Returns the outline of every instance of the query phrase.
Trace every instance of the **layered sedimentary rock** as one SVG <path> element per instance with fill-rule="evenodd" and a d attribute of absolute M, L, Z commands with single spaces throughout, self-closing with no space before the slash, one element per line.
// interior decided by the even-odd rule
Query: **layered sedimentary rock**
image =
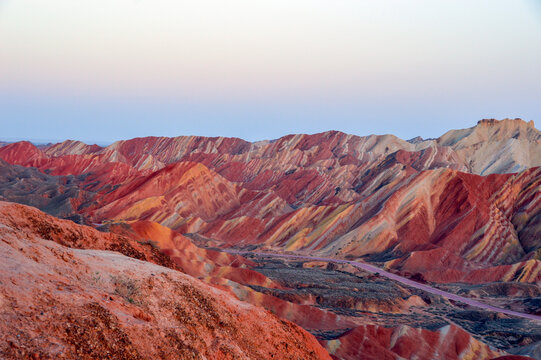
<path fill-rule="evenodd" d="M 326 345 L 332 356 L 338 359 L 351 360 L 357 359 L 378 360 L 415 359 L 487 359 L 499 357 L 500 353 L 491 349 L 484 344 L 471 337 L 467 332 L 453 325 L 449 325 L 436 331 L 416 329 L 405 326 L 394 328 L 385 328 L 371 325 L 356 327 L 336 340 L 327 341 Z"/>
<path fill-rule="evenodd" d="M 216 268 L 231 266 L 254 266 L 251 261 L 231 255 L 196 248 L 185 238 L 155 223 L 140 221 L 130 224 L 109 226 L 113 233 L 106 233 L 65 220 L 59 220 L 26 206 L 0 202 L 0 252 L 4 260 L 0 265 L 3 280 L 0 284 L 0 329 L 3 335 L 0 341 L 0 356 L 7 359 L 30 358 L 101 358 L 105 359 L 182 358 L 240 358 L 255 359 L 276 358 L 328 359 L 328 350 L 333 357 L 342 359 L 357 358 L 375 359 L 379 356 L 429 359 L 439 356 L 449 359 L 495 356 L 505 353 L 476 340 L 463 330 L 452 325 L 435 331 L 405 326 L 360 325 L 362 318 L 332 324 L 338 317 L 304 301 L 304 305 L 281 300 L 270 295 L 252 292 L 262 305 L 270 308 L 281 317 L 291 317 L 305 327 L 324 333 L 333 333 L 345 328 L 352 329 L 331 340 L 321 341 L 327 351 L 308 333 L 289 322 L 281 320 L 260 308 L 239 301 L 233 296 L 239 288 L 225 291 L 207 285 L 174 269 L 195 257 Z M 259 273 L 260 278 L 268 279 L 259 285 L 278 292 L 292 291 Z M 413 295 L 409 301 L 409 307 L 426 307 L 426 302 Z M 335 305 L 330 298 L 325 301 L 326 306 L 345 306 L 344 298 Z M 162 252 L 169 253 L 175 248 L 176 254 L 164 258 Z M 357 341 L 362 331 L 372 336 L 363 336 L 364 342 Z M 175 264 L 180 254 L 184 262 Z M 219 287 L 226 288 L 231 283 L 223 283 Z M 405 307 L 397 313 L 410 311 Z M 339 281 L 338 286 L 349 286 Z M 197 267 L 188 270 L 197 273 Z"/>
<path fill-rule="evenodd" d="M 483 175 L 494 173 L 504 173 L 517 172 L 530 167 L 541 166 L 541 134 L 535 127 L 533 121 L 526 122 L 519 119 L 505 119 L 500 121 L 493 119 L 485 119 L 478 122 L 477 126 L 468 129 L 458 130 L 451 130 L 436 140 L 438 145 L 452 147 L 459 156 L 470 172 Z"/>
<path fill-rule="evenodd" d="M 66 193 L 58 215 L 68 216 L 67 198 L 75 215 L 88 223 L 116 222 L 142 220 L 156 222 L 185 234 L 197 234 L 198 240 L 211 246 L 252 246 L 314 252 L 337 257 L 362 258 L 382 263 L 387 267 L 408 274 L 422 273 L 425 280 L 443 282 L 461 281 L 478 282 L 501 280 L 535 282 L 540 280 L 540 171 L 535 168 L 524 170 L 541 162 L 540 134 L 530 121 L 506 120 L 482 120 L 474 128 L 450 131 L 438 139 L 407 142 L 390 135 L 361 137 L 334 132 L 311 135 L 290 135 L 276 140 L 251 143 L 235 138 L 180 137 L 174 138 L 140 138 L 117 142 L 107 147 L 89 146 L 77 141 L 69 141 L 39 149 L 27 142 L 15 143 L 0 148 L 0 157 L 9 163 L 37 168 L 51 175 L 62 176 L 80 190 Z M 55 214 L 44 201 L 29 203 Z M 21 201 L 21 197 L 12 192 L 4 199 Z M 34 191 L 41 184 L 29 184 L 28 188 Z M 523 170 L 515 175 L 498 173 Z"/>
<path fill-rule="evenodd" d="M 356 268 L 339 268 L 355 277 L 347 286 L 332 281 L 340 276 L 329 270 L 329 264 L 276 265 L 278 275 L 253 261 L 217 250 L 230 247 L 252 250 L 294 251 L 309 255 L 368 261 L 420 282 L 430 282 L 473 297 L 484 297 L 493 304 L 535 314 L 539 312 L 537 294 L 530 289 L 541 281 L 541 173 L 540 134 L 530 122 L 508 120 L 482 120 L 474 128 L 451 131 L 437 139 L 404 141 L 391 135 L 360 137 L 333 131 L 314 135 L 290 135 L 275 140 L 252 143 L 236 138 L 179 137 L 173 138 L 151 137 L 120 141 L 104 148 L 75 141 L 37 147 L 27 141 L 0 146 L 0 199 L 36 206 L 50 214 L 96 227 L 101 231 L 57 220 L 29 208 L 2 204 L 6 228 L 56 242 L 79 250 L 61 250 L 75 259 L 76 278 L 62 280 L 72 288 L 87 290 L 87 279 L 77 271 L 79 265 L 94 271 L 79 255 L 89 251 L 110 278 L 120 276 L 125 269 L 116 269 L 102 250 L 114 251 L 145 262 L 143 267 L 164 266 L 173 271 L 181 271 L 222 290 L 224 295 L 266 308 L 283 319 L 291 320 L 313 333 L 336 358 L 374 357 L 376 353 L 393 358 L 487 358 L 504 354 L 499 349 L 519 348 L 516 353 L 535 354 L 534 342 L 541 340 L 537 328 L 528 323 L 462 308 L 448 301 L 384 282 L 376 276 L 361 275 Z M 228 357 L 206 340 L 179 338 L 199 355 Z M 93 319 L 103 311 L 77 303 L 73 314 L 62 320 L 66 323 L 79 316 Z M 122 327 L 127 317 L 95 296 L 91 298 L 115 317 L 114 327 Z M 6 348 L 10 355 L 37 348 L 30 341 Z M 159 311 L 148 304 L 153 320 L 147 326 L 163 326 Z M 123 291 L 116 282 L 107 281 L 105 294 Z M 310 285 L 319 267 L 327 269 L 316 286 Z M 155 353 L 130 341 L 141 356 Z M 48 279 L 35 277 L 27 281 L 47 284 Z M 177 346 L 168 337 L 163 343 L 166 348 Z M 117 345 L 103 344 L 105 351 L 113 351 Z M 187 317 L 199 325 L 197 316 L 189 312 Z M 39 241 L 31 247 L 44 254 Z M 148 283 L 148 276 L 141 275 L 136 281 Z M 149 290 L 144 296 L 162 296 Z M 68 341 L 57 332 L 58 341 Z M 479 317 L 479 324 L 467 319 Z M 134 334 L 124 331 L 129 340 Z M 75 344 L 77 350 L 86 344 Z"/>
<path fill-rule="evenodd" d="M 79 155 L 90 154 L 98 152 L 103 148 L 97 145 L 88 145 L 80 141 L 66 140 L 66 141 L 48 146 L 46 147 L 44 152 L 49 156 L 56 157 L 67 155 Z"/>

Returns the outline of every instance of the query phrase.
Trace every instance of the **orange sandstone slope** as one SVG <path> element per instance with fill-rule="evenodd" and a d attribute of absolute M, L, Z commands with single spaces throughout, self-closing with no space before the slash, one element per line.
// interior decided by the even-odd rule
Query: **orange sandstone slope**
<path fill-rule="evenodd" d="M 157 248 L 148 243 L 136 241 L 132 238 L 112 233 L 101 232 L 91 227 L 78 225 L 71 221 L 59 219 L 44 213 L 35 208 L 8 202 L 0 201 L 0 220 L 3 225 L 21 232 L 23 234 L 32 234 L 46 240 L 53 241 L 63 246 L 79 249 L 86 249 L 116 251 L 130 257 L 168 267 L 178 269 L 177 265 Z"/>
<path fill-rule="evenodd" d="M 31 227 L 18 227 L 16 218 L 25 217 L 25 207 L 0 202 L 0 255 L 3 260 L 0 264 L 0 334 L 0 357 L 4 359 L 34 358 L 43 359 L 73 358 L 92 359 L 179 359 L 231 359 L 235 358 L 250 359 L 326 359 L 330 357 L 313 336 L 292 323 L 279 319 L 265 310 L 239 301 L 225 292 L 209 286 L 183 273 L 148 262 L 124 256 L 116 252 L 68 248 L 57 243 L 43 239 L 43 235 Z M 65 222 L 59 222 L 64 229 L 85 238 L 90 234 L 85 228 Z M 105 234 L 102 239 L 93 239 L 99 242 L 108 240 Z M 22 223 L 35 221 L 31 218 Z"/>
<path fill-rule="evenodd" d="M 151 262 L 177 270 L 216 286 L 237 298 L 257 306 L 262 306 L 284 319 L 290 320 L 307 329 L 323 329 L 334 330 L 356 326 L 350 320 L 323 309 L 283 300 L 273 296 L 255 291 L 252 286 L 268 288 L 281 288 L 281 286 L 262 274 L 252 269 L 252 262 L 240 256 L 196 247 L 189 239 L 166 227 L 150 221 L 141 221 L 103 226 L 103 230 L 110 230 L 110 233 L 104 233 L 90 227 L 77 225 L 70 221 L 57 219 L 34 208 L 16 204 L 0 202 L 0 217 L 6 224 L 23 232 L 35 233 L 47 240 L 51 240 L 65 246 L 82 249 L 110 250 L 119 252 L 130 257 Z"/>
<path fill-rule="evenodd" d="M 330 311 L 306 304 L 301 304 L 281 299 L 271 295 L 256 291 L 253 287 L 262 287 L 268 289 L 283 289 L 283 287 L 262 274 L 252 269 L 253 263 L 241 256 L 197 247 L 189 239 L 174 231 L 157 223 L 146 221 L 137 221 L 135 222 L 110 225 L 106 227 L 112 232 L 134 240 L 138 243 L 148 245 L 166 255 L 178 269 L 190 275 L 203 280 L 228 292 L 243 301 L 266 308 L 281 318 L 292 321 L 306 329 L 313 330 L 336 330 L 356 326 L 356 323 L 345 317 L 337 315 Z"/>
<path fill-rule="evenodd" d="M 163 222 L 173 224 L 189 217 L 199 218 L 204 221 L 211 221 L 239 206 L 239 188 L 210 170 L 202 164 L 190 162 L 182 162 L 171 165 L 119 188 L 108 194 L 104 195 L 108 204 L 97 211 L 96 217 L 102 219 L 122 219 L 126 220 L 145 219 L 159 219 Z"/>
<path fill-rule="evenodd" d="M 251 269 L 255 263 L 238 255 L 200 248 L 194 245 L 190 239 L 166 227 L 154 222 L 146 221 L 138 221 L 127 224 L 116 224 L 108 227 L 112 234 L 120 234 L 141 244 L 147 244 L 165 255 L 183 272 L 211 283 L 222 284 L 224 279 L 230 280 L 237 283 L 247 285 L 254 285 L 275 288 L 280 287 L 263 275 Z"/>
<path fill-rule="evenodd" d="M 200 248 L 194 245 L 191 240 L 159 224 L 147 221 L 138 221 L 127 224 L 117 224 L 105 227 L 109 232 L 102 232 L 90 227 L 77 225 L 71 221 L 58 219 L 45 214 L 34 208 L 12 203 L 0 202 L 0 217 L 4 223 L 19 230 L 36 234 L 47 240 L 51 240 L 68 247 L 74 248 L 116 251 L 130 257 L 154 263 L 177 270 L 212 283 L 223 284 L 226 279 L 232 281 L 226 284 L 231 285 L 235 282 L 246 285 L 255 285 L 273 288 L 280 287 L 263 275 L 251 269 L 253 263 L 241 256 Z"/>

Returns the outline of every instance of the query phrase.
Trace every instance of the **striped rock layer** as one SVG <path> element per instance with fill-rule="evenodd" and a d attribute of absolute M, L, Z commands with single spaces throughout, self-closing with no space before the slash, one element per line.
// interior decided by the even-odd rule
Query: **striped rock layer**
<path fill-rule="evenodd" d="M 2 173 L 10 172 L 9 179 L 23 178 L 27 167 L 40 169 L 40 177 L 26 183 L 11 181 L 0 187 L 0 197 L 37 206 L 58 215 L 96 224 L 141 221 L 157 223 L 196 238 L 198 242 L 209 246 L 266 248 L 372 261 L 405 274 L 421 274 L 425 280 L 440 282 L 461 281 L 475 283 L 499 280 L 529 282 L 541 281 L 541 200 L 540 190 L 541 134 L 530 121 L 506 120 L 483 120 L 470 129 L 454 130 L 437 139 L 404 141 L 391 135 L 360 137 L 333 131 L 314 135 L 289 135 L 276 140 L 251 143 L 235 138 L 180 137 L 172 138 L 149 137 L 116 142 L 103 148 L 74 141 L 68 141 L 39 149 L 27 141 L 0 147 L 0 157 L 4 160 Z"/>

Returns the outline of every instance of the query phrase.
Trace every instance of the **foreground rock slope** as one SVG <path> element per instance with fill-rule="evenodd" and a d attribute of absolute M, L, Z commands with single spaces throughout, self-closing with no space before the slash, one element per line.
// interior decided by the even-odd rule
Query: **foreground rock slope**
<path fill-rule="evenodd" d="M 68 248 L 55 242 L 47 240 L 27 226 L 17 226 L 21 222 L 13 217 L 34 216 L 36 210 L 18 205 L 0 202 L 0 334 L 0 358 L 5 359 L 35 358 L 40 359 L 241 359 L 265 359 L 276 358 L 299 359 L 328 359 L 329 357 L 313 336 L 294 324 L 277 318 L 265 310 L 239 301 L 227 293 L 205 284 L 179 271 L 125 256 L 116 252 Z M 90 232 L 84 228 L 73 223 L 70 229 L 84 237 Z M 69 226 L 67 222 L 53 221 L 51 227 Z M 97 241 L 108 241 L 106 234 Z"/>

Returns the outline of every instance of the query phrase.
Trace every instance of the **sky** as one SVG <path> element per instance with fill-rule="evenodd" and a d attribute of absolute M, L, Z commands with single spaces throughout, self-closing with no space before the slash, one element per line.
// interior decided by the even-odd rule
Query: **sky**
<path fill-rule="evenodd" d="M 275 138 L 292 133 L 312 133 L 334 129 L 359 135 L 391 133 L 406 139 L 416 136 L 436 137 L 451 129 L 471 127 L 481 118 L 520 118 L 541 122 L 541 0 L 535 0 L 227 0 L 47 0 L 0 0 L 0 140 L 63 140 L 69 138 L 104 144 L 117 140 L 143 136 L 175 136 L 184 135 L 233 136 L 252 141 Z"/>

